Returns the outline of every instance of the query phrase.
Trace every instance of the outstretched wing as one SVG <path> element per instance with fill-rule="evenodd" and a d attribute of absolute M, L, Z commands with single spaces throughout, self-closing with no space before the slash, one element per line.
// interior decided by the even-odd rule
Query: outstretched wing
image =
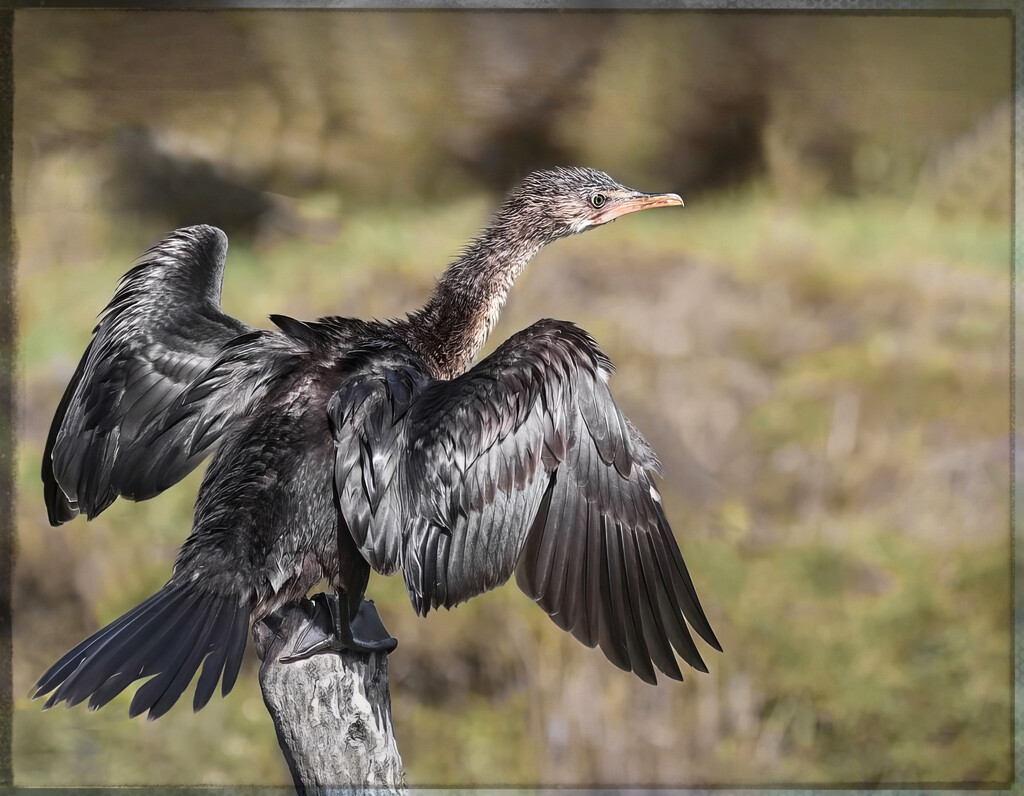
<path fill-rule="evenodd" d="M 205 457 L 231 419 L 243 411 L 279 370 L 280 343 L 275 333 L 254 330 L 220 311 L 220 298 L 227 243 L 226 235 L 214 227 L 198 226 L 176 230 L 147 252 L 124 277 L 100 321 L 56 412 L 44 450 L 42 469 L 45 499 L 51 525 L 66 522 L 81 512 L 92 518 L 121 496 L 137 500 L 152 497 L 180 480 Z"/>
<path fill-rule="evenodd" d="M 649 446 L 616 407 L 606 383 L 612 367 L 590 336 L 571 324 L 544 320 L 507 341 L 491 356 L 455 381 L 423 383 L 399 370 L 363 382 L 358 400 L 346 395 L 331 406 L 338 451 L 336 482 L 341 518 L 372 566 L 386 572 L 402 567 L 413 604 L 421 614 L 436 606 L 449 607 L 506 581 L 515 570 L 518 584 L 561 626 L 589 646 L 599 646 L 612 663 L 655 683 L 654 665 L 670 677 L 683 679 L 672 649 L 695 668 L 707 671 L 685 622 L 719 650 L 667 521 L 651 473 L 660 467 Z"/>

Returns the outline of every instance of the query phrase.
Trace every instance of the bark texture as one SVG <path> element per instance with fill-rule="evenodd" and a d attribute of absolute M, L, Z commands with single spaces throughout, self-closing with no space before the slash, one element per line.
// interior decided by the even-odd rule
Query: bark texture
<path fill-rule="evenodd" d="M 278 659 L 291 654 L 299 631 L 309 622 L 309 612 L 305 601 L 284 606 L 253 629 L 256 650 L 262 661 L 259 677 L 264 699 L 275 725 L 277 735 L 299 794 L 352 794 L 370 789 L 380 793 L 405 794 L 404 771 L 394 736 L 387 673 L 386 653 L 361 654 L 353 652 L 318 654 L 303 660 L 283 663 Z"/>

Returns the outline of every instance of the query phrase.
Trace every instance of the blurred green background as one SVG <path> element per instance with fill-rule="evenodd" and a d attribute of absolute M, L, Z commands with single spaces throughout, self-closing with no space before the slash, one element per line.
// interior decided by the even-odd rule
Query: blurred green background
<path fill-rule="evenodd" d="M 400 646 L 389 662 L 396 732 L 411 784 L 1004 783 L 1012 776 L 1009 491 L 1011 17 L 913 17 L 682 13 L 226 12 L 192 13 L 21 10 L 15 14 L 15 197 L 20 311 L 19 546 L 14 593 L 15 776 L 18 784 L 285 784 L 290 781 L 259 693 L 251 651 L 235 692 L 193 716 L 186 700 L 160 722 L 126 719 L 128 694 L 103 711 L 41 709 L 24 695 L 55 657 L 162 585 L 188 529 L 199 474 L 146 504 L 119 502 L 93 522 L 48 528 L 37 470 L 49 420 L 102 308 L 134 257 L 172 227 L 200 221 L 222 225 L 232 237 L 223 303 L 234 316 L 264 327 L 266 314 L 396 316 L 423 302 L 437 274 L 484 222 L 501 191 L 536 166 L 590 164 L 641 190 L 681 192 L 686 210 L 644 214 L 547 249 L 518 283 L 490 345 L 544 315 L 574 320 L 594 334 L 619 368 L 612 385 L 620 404 L 653 442 L 665 462 L 664 502 L 725 655 L 705 649 L 711 673 L 648 687 L 561 632 L 512 585 L 422 621 L 414 616 L 399 580 L 374 577 L 369 590 Z"/>

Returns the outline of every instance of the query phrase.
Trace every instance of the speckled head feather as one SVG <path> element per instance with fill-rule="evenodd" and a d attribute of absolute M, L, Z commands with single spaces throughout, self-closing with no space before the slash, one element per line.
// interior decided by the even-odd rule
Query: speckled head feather
<path fill-rule="evenodd" d="M 591 220 L 596 208 L 591 204 L 595 197 L 608 197 L 614 195 L 633 195 L 637 193 L 620 184 L 602 171 L 583 167 L 561 167 L 530 173 L 509 195 L 495 218 L 503 220 L 514 219 L 524 235 L 538 236 L 546 243 L 584 231 L 594 225 Z"/>

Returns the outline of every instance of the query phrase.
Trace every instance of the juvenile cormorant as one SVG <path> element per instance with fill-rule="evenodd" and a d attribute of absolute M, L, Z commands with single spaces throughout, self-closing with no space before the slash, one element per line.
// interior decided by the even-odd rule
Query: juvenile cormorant
<path fill-rule="evenodd" d="M 52 692 L 45 706 L 63 702 L 101 707 L 139 678 L 150 678 L 134 695 L 129 715 L 166 713 L 202 665 L 193 704 L 196 711 L 208 702 L 219 680 L 226 695 L 237 677 L 249 626 L 327 578 L 337 593 L 316 599 L 334 627 L 329 637 L 310 631 L 299 657 L 328 649 L 389 650 L 395 646 L 363 595 L 371 568 L 386 575 L 401 569 L 415 611 L 452 606 L 503 583 L 511 576 L 562 627 L 588 646 L 599 646 L 612 663 L 654 684 L 656 667 L 673 679 L 683 679 L 673 649 L 693 668 L 707 671 L 685 623 L 719 650 L 666 518 L 652 474 L 661 470 L 651 447 L 617 407 L 606 384 L 613 366 L 587 333 L 567 321 L 539 320 L 472 367 L 517 275 L 544 245 L 642 209 L 683 204 L 678 195 L 637 193 L 593 169 L 563 168 L 532 173 L 505 200 L 486 229 L 445 272 L 425 306 L 403 319 L 378 323 L 330 316 L 311 323 L 274 315 L 275 330 L 254 329 L 222 313 L 219 299 L 228 240 L 217 228 L 198 226 L 176 230 L 148 252 L 123 278 L 57 408 L 44 453 L 42 476 L 50 522 L 57 525 L 81 513 L 92 519 L 120 496 L 137 501 L 153 497 L 180 480 L 210 453 L 214 454 L 199 491 L 191 534 L 180 549 L 170 580 L 159 592 L 67 653 L 37 683 L 36 697 Z"/>

